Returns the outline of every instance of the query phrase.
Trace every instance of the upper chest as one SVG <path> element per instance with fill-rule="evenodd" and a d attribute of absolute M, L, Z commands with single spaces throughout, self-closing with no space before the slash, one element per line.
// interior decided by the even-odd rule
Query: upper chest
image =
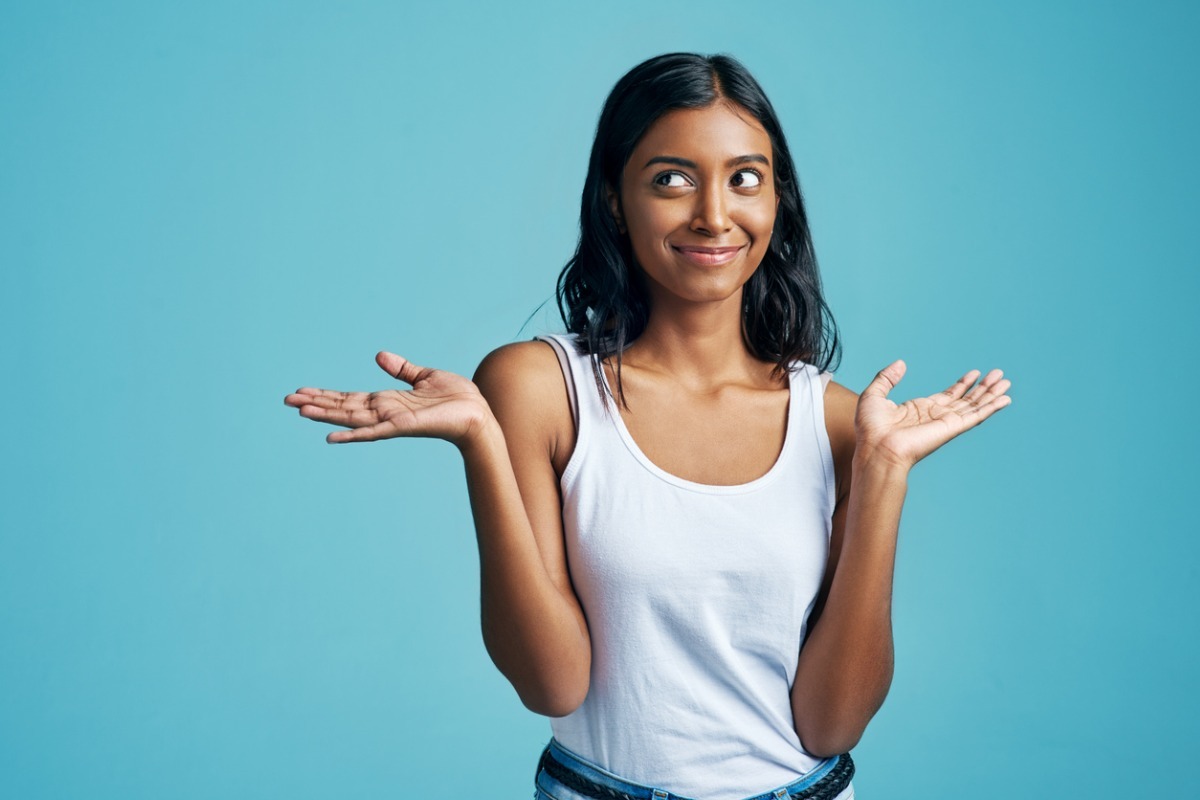
<path fill-rule="evenodd" d="M 786 438 L 791 404 L 789 387 L 785 378 L 774 385 L 731 384 L 700 390 L 684 386 L 664 376 L 626 369 L 621 373 L 627 407 L 614 405 L 622 425 L 639 451 L 659 469 L 684 480 L 702 484 L 731 486 L 749 483 L 768 473 L 780 457 Z M 606 374 L 610 386 L 617 386 L 611 369 Z"/>

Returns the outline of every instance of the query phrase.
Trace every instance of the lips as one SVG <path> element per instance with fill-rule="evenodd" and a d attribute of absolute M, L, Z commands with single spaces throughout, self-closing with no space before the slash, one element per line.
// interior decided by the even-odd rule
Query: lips
<path fill-rule="evenodd" d="M 722 247 L 678 246 L 672 245 L 672 249 L 679 253 L 693 263 L 703 266 L 718 266 L 732 261 L 746 245 Z"/>

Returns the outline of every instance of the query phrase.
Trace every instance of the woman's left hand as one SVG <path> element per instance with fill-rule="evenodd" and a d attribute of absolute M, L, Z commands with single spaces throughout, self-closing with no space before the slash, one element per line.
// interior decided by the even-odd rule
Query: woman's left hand
<path fill-rule="evenodd" d="M 879 372 L 859 397 L 855 419 L 857 456 L 870 459 L 881 458 L 895 466 L 908 469 L 950 440 L 981 423 L 993 414 L 1011 403 L 1011 397 L 1006 394 L 1011 385 L 999 369 L 992 370 L 976 385 L 980 372 L 973 369 L 944 391 L 928 397 L 912 399 L 897 405 L 886 396 L 902 379 L 906 371 L 905 362 L 898 360 Z"/>

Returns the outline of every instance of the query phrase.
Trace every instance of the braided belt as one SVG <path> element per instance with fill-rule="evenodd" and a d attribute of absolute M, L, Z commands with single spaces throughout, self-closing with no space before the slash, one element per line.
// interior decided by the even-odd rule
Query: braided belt
<path fill-rule="evenodd" d="M 548 749 L 543 753 L 539 766 L 556 780 L 578 793 L 597 800 L 647 800 L 593 782 L 561 764 L 551 756 Z M 837 762 L 828 773 L 813 785 L 786 795 L 793 800 L 834 800 L 850 783 L 856 770 L 849 753 L 839 755 Z M 773 800 L 773 795 L 762 795 L 763 800 Z"/>

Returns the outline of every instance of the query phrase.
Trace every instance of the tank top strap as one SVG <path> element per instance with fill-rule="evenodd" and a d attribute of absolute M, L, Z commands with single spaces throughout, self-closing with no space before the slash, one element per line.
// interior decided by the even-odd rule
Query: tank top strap
<path fill-rule="evenodd" d="M 576 337 L 571 335 L 549 334 L 536 336 L 535 339 L 549 343 L 557 355 L 563 374 L 577 432 L 589 426 L 589 422 L 604 417 L 605 411 L 592 367 L 593 358 L 579 351 Z"/>
<path fill-rule="evenodd" d="M 811 437 L 816 443 L 820 458 L 826 491 L 826 502 L 831 515 L 836 505 L 836 483 L 834 463 L 831 446 L 828 437 L 824 409 L 824 397 L 827 386 L 834 374 L 820 370 L 817 366 L 796 360 L 792 365 L 790 380 L 795 382 L 792 395 L 795 402 L 798 393 L 806 386 L 808 398 L 808 416 L 811 426 Z"/>

